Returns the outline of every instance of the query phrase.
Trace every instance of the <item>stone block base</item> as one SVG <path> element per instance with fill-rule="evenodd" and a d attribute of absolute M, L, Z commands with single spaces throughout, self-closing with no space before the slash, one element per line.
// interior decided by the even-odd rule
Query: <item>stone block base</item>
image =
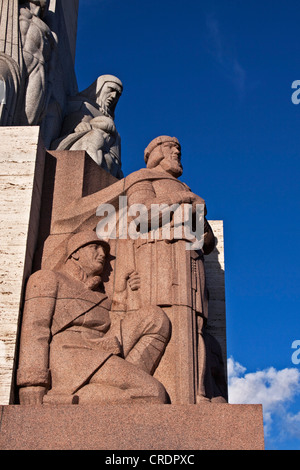
<path fill-rule="evenodd" d="M 7 405 L 1 407 L 0 449 L 5 450 L 264 450 L 264 443 L 262 409 L 261 405 L 205 404 L 198 405 L 124 405 L 82 406 L 78 405 L 34 406 Z"/>

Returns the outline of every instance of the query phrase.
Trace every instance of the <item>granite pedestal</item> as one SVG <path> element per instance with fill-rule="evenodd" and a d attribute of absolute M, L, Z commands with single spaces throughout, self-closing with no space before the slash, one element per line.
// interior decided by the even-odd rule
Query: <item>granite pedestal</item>
<path fill-rule="evenodd" d="M 263 426 L 261 405 L 204 404 L 198 405 L 129 405 L 115 406 L 111 405 L 97 406 L 64 405 L 50 406 L 22 406 L 14 405 L 1 407 L 0 449 L 5 450 L 194 450 L 264 450 Z"/>

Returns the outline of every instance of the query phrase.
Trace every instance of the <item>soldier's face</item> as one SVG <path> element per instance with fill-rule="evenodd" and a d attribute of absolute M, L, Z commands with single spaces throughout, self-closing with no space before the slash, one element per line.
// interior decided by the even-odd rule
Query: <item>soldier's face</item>
<path fill-rule="evenodd" d="M 167 142 L 161 145 L 161 149 L 164 157 L 160 164 L 166 171 L 176 177 L 182 176 L 183 169 L 181 163 L 181 151 L 179 146 L 172 142 Z"/>
<path fill-rule="evenodd" d="M 96 243 L 92 243 L 80 248 L 76 253 L 78 258 L 78 262 L 87 274 L 95 275 L 99 275 L 103 272 L 105 261 L 105 252 L 102 246 Z"/>

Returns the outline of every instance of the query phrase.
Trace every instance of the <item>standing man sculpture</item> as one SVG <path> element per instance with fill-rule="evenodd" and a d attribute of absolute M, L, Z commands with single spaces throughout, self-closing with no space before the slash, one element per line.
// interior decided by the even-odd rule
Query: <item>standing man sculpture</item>
<path fill-rule="evenodd" d="M 215 247 L 215 237 L 209 224 L 204 217 L 204 243 L 201 251 L 186 250 L 186 244 L 188 240 L 183 238 L 179 240 L 172 238 L 172 232 L 169 240 L 162 239 L 140 238 L 136 243 L 136 268 L 141 278 L 141 286 L 140 295 L 144 302 L 162 307 L 168 315 L 172 324 L 173 357 L 171 357 L 172 348 L 171 344 L 167 347 L 166 357 L 170 351 L 168 362 L 164 356 L 165 367 L 158 377 L 161 381 L 173 367 L 173 383 L 168 384 L 174 401 L 192 403 L 199 402 L 210 395 L 205 388 L 206 363 L 207 359 L 203 333 L 208 317 L 208 298 L 205 279 L 204 259 L 203 255 L 209 254 Z M 206 208 L 204 200 L 195 194 L 182 182 L 178 178 L 182 175 L 183 169 L 181 163 L 181 148 L 177 138 L 166 136 L 161 136 L 154 139 L 145 149 L 144 156 L 147 169 L 143 169 L 129 176 L 131 183 L 126 192 L 129 209 L 134 204 L 144 204 L 150 212 L 153 204 L 166 204 L 169 208 L 176 204 L 192 204 L 192 213 L 195 213 L 197 204 L 204 206 L 204 215 L 206 215 Z M 174 384 L 178 379 L 185 383 Z"/>

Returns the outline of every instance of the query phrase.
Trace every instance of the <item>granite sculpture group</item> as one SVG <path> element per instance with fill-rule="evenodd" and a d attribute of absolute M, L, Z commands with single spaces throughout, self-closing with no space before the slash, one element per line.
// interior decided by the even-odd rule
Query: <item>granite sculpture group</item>
<path fill-rule="evenodd" d="M 86 199 L 68 208 L 57 223 L 63 225 L 59 247 L 47 252 L 46 266 L 52 258 L 52 266 L 32 272 L 27 284 L 22 319 L 16 379 L 19 404 L 159 403 L 164 404 L 176 403 L 227 402 L 227 388 L 224 364 L 217 341 L 206 331 L 208 304 L 204 257 L 215 248 L 215 238 L 209 223 L 204 218 L 204 242 L 201 250 L 187 250 L 185 236 L 179 239 L 174 236 L 175 220 L 171 215 L 169 239 L 161 236 L 165 217 L 160 218 L 158 236 L 153 240 L 144 233 L 135 240 L 128 239 L 104 240 L 97 236 L 95 223 L 87 229 L 81 229 L 94 213 L 94 222 L 98 205 L 112 200 L 119 217 L 118 195 L 127 196 L 129 209 L 137 203 L 146 207 L 150 233 L 150 209 L 153 204 L 163 205 L 169 210 L 175 205 L 181 208 L 188 204 L 194 218 L 198 204 L 206 207 L 205 202 L 178 179 L 182 175 L 181 148 L 177 138 L 163 135 L 152 140 L 145 150 L 144 157 L 146 167 L 124 178 L 121 168 L 121 139 L 114 122 L 115 109 L 123 90 L 122 82 L 114 75 L 101 75 L 87 90 L 67 96 L 63 110 L 59 112 L 60 132 L 51 135 L 50 149 L 59 152 L 85 151 L 93 161 L 116 179 L 109 187 L 93 193 Z M 0 106 L 0 125 L 41 125 L 54 109 L 61 109 L 52 88 L 58 55 L 58 40 L 47 16 L 50 1 L 44 0 L 8 2 L 1 0 L 1 8 L 11 8 L 7 37 L 0 44 L 0 82 L 3 95 Z M 105 282 L 109 278 L 113 286 L 112 295 L 107 293 Z M 65 201 L 61 200 L 62 215 L 64 211 Z"/>
<path fill-rule="evenodd" d="M 174 238 L 172 230 L 169 239 L 144 237 L 136 240 L 117 240 L 118 248 L 113 275 L 114 281 L 113 298 L 108 298 L 101 277 L 104 271 L 105 256 L 108 262 L 110 247 L 108 241 L 100 240 L 94 230 L 84 230 L 69 234 L 65 241 L 65 251 L 61 252 L 60 268 L 54 270 L 42 269 L 32 274 L 28 281 L 23 315 L 17 383 L 20 388 L 20 404 L 131 402 L 170 403 L 180 399 L 176 374 L 172 375 L 181 346 L 177 338 L 181 336 L 193 346 L 187 367 L 190 377 L 185 384 L 187 401 L 192 403 L 204 400 L 226 401 L 226 383 L 220 355 L 218 365 L 213 371 L 206 368 L 207 358 L 204 332 L 208 314 L 207 305 L 208 301 L 205 281 L 204 256 L 214 249 L 214 235 L 206 218 L 203 251 L 186 251 L 187 240 Z M 196 211 L 196 204 L 204 204 L 203 200 L 196 195 L 183 183 L 178 180 L 182 172 L 180 144 L 177 139 L 169 136 L 161 136 L 154 139 L 145 150 L 146 168 L 129 175 L 130 184 L 125 192 L 128 198 L 129 208 L 137 203 L 144 204 L 149 210 L 154 203 L 164 203 L 168 207 L 190 203 Z M 173 341 L 177 346 L 166 355 L 168 373 L 161 376 L 159 380 L 153 376 L 168 346 Z M 117 182 L 109 187 L 111 194 L 117 190 L 122 182 Z M 102 190 L 92 195 L 95 202 L 100 200 Z M 184 279 L 180 279 L 180 271 L 189 273 Z M 139 295 L 133 299 L 134 292 Z M 177 322 L 182 325 L 176 329 Z"/>

